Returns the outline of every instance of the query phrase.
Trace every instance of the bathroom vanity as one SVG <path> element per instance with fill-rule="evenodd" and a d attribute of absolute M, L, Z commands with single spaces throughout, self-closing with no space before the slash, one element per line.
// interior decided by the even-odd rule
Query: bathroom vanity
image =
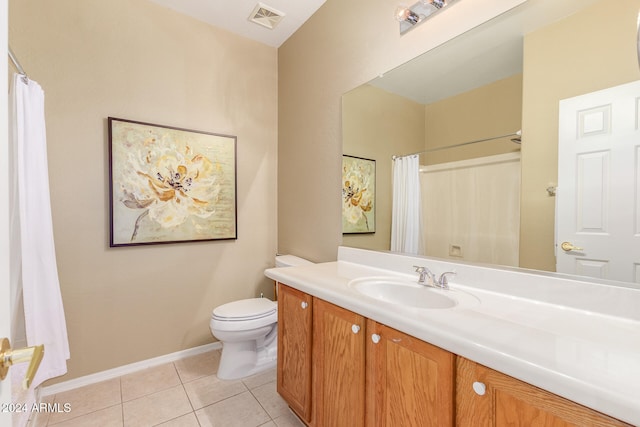
<path fill-rule="evenodd" d="M 501 426 L 509 425 L 569 425 L 640 425 L 640 290 L 617 285 L 575 280 L 558 275 L 447 262 L 440 260 L 340 247 L 337 261 L 301 267 L 266 270 L 266 275 L 278 282 L 278 391 L 303 421 L 312 426 L 363 425 Z M 415 265 L 427 267 L 438 275 L 455 270 L 447 291 L 416 285 Z"/>

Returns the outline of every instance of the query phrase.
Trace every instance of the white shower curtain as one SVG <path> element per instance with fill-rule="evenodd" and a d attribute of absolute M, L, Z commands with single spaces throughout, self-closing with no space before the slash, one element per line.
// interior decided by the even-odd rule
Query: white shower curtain
<path fill-rule="evenodd" d="M 409 254 L 419 254 L 421 249 L 421 231 L 419 161 L 419 155 L 412 155 L 394 159 L 393 174 L 393 196 L 391 242 L 391 250 Z"/>
<path fill-rule="evenodd" d="M 36 82 L 16 74 L 11 85 L 9 126 L 10 136 L 10 233 L 12 317 L 13 323 L 24 323 L 24 331 L 17 335 L 26 335 L 27 346 L 45 344 L 44 357 L 32 384 L 33 389 L 46 380 L 66 373 L 69 349 L 66 325 L 57 271 L 50 202 L 44 108 L 44 92 Z M 26 369 L 25 363 L 12 368 L 14 381 L 22 382 L 21 376 Z M 17 322 L 15 313 L 21 313 L 18 304 L 23 304 L 24 319 Z M 25 337 L 12 337 L 19 340 Z"/>

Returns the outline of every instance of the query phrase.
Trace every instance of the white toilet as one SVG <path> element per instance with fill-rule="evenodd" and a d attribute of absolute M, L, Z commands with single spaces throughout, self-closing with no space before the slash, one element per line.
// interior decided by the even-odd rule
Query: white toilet
<path fill-rule="evenodd" d="M 277 303 L 265 298 L 251 298 L 231 302 L 217 307 L 213 310 L 210 325 L 211 332 L 222 344 L 222 354 L 217 374 L 218 378 L 228 380 L 246 377 L 276 366 L 277 356 Z M 276 267 L 286 267 L 313 264 L 309 261 L 290 255 L 276 256 Z"/>

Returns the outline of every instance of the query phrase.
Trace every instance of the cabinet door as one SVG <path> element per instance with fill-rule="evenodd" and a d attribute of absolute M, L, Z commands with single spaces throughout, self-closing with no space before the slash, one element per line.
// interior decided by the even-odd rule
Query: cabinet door
<path fill-rule="evenodd" d="M 311 418 L 311 389 L 312 323 L 312 297 L 304 293 L 279 283 L 278 314 L 278 346 L 277 369 L 277 391 L 289 405 L 304 421 L 309 422 Z"/>
<path fill-rule="evenodd" d="M 456 426 L 484 427 L 519 426 L 525 427 L 534 426 L 564 427 L 569 426 L 583 427 L 590 426 L 628 426 L 626 424 L 548 392 L 483 366 L 459 356 L 457 363 L 456 408 Z"/>
<path fill-rule="evenodd" d="M 337 427 L 342 426 L 355 427 L 364 426 L 365 385 L 365 319 L 359 315 L 314 297 L 314 357 L 314 425 L 319 427 L 326 426 Z"/>
<path fill-rule="evenodd" d="M 449 352 L 386 326 L 367 320 L 367 407 L 366 422 L 367 426 L 423 426 L 444 427 L 453 425 L 454 417 L 454 379 L 455 356 Z"/>

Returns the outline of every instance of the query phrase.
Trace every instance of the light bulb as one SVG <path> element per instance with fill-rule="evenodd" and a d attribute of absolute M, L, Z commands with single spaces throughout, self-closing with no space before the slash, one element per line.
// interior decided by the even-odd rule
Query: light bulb
<path fill-rule="evenodd" d="M 420 16 L 415 13 L 405 6 L 400 5 L 396 10 L 395 16 L 398 21 L 403 22 L 407 22 L 414 25 L 420 21 Z"/>
<path fill-rule="evenodd" d="M 448 4 L 446 0 L 421 0 L 421 2 L 425 5 L 431 5 L 438 9 L 440 9 Z"/>

